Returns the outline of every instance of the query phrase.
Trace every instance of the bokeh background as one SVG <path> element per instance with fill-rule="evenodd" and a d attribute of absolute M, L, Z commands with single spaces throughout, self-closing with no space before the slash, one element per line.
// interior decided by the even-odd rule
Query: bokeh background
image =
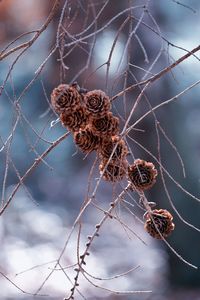
<path fill-rule="evenodd" d="M 54 141 L 66 132 L 60 123 L 55 121 L 57 117 L 50 107 L 49 100 L 52 89 L 60 83 L 78 81 L 81 87 L 89 89 L 104 89 L 111 97 L 129 85 L 155 74 L 199 44 L 200 18 L 200 2 L 196 0 L 185 1 L 181 4 L 175 1 L 99 1 L 63 1 L 52 22 L 36 42 L 16 63 L 0 97 L 0 135 L 1 143 L 0 162 L 1 198 L 3 205 L 19 180 L 17 173 L 22 176 L 38 157 L 50 146 L 50 142 Z M 70 289 L 74 274 L 73 267 L 54 271 L 52 276 L 44 283 L 46 277 L 51 271 L 63 248 L 64 244 L 86 196 L 89 182 L 92 190 L 99 175 L 97 165 L 91 180 L 89 174 L 95 159 L 95 153 L 86 157 L 76 149 L 71 135 L 52 151 L 27 178 L 0 219 L 0 285 L 1 299 L 35 299 L 32 295 L 42 287 L 38 293 L 48 295 L 48 299 L 62 299 Z M 123 207 L 117 213 L 145 243 L 133 235 L 129 236 L 123 226 L 112 219 L 103 227 L 101 235 L 94 244 L 86 268 L 92 275 L 103 278 L 122 273 L 135 266 L 136 270 L 120 278 L 104 281 L 92 280 L 96 283 L 113 290 L 152 290 L 151 294 L 140 294 L 119 296 L 94 287 L 82 277 L 80 281 L 80 292 L 88 299 L 134 299 L 175 300 L 200 299 L 200 271 L 191 268 L 185 264 L 164 244 L 149 237 L 143 230 L 143 225 Z M 156 111 L 157 117 L 166 134 L 177 148 L 184 162 L 186 173 L 185 179 L 176 153 L 161 133 L 161 155 L 163 164 L 176 181 L 196 197 L 200 196 L 200 117 L 199 87 L 198 85 L 174 101 Z M 0 33 L 1 49 L 22 33 L 39 29 L 52 7 L 53 1 L 27 0 L 1 0 L 0 5 Z M 149 102 L 154 106 L 176 95 L 199 79 L 200 69 L 198 52 L 196 57 L 192 56 L 150 86 L 146 92 Z M 200 234 L 182 222 L 174 212 L 176 228 L 169 241 L 173 248 L 187 260 L 195 265 L 200 266 Z M 187 195 L 170 180 L 166 177 L 167 188 L 178 211 L 185 220 L 200 228 L 200 207 L 198 202 Z M 130 136 L 147 148 L 153 155 L 157 156 L 157 136 L 153 117 L 150 115 L 137 125 L 137 130 L 132 130 Z M 54 47 L 58 24 L 64 3 L 66 4 L 65 17 L 63 25 L 71 35 L 65 34 L 59 50 L 51 55 L 41 73 L 20 99 L 20 113 L 15 106 L 15 102 L 34 77 L 35 73 Z M 119 116 L 123 126 L 130 110 L 140 90 L 136 89 L 117 99 L 113 105 L 113 113 Z M 102 213 L 91 206 L 83 215 L 80 249 L 84 249 L 87 235 L 92 233 L 95 225 L 102 218 Z M 119 190 L 108 183 L 101 183 L 96 198 L 97 204 L 106 209 Z M 149 200 L 154 201 L 161 207 L 172 210 L 160 177 L 157 183 L 147 195 Z M 77 232 L 75 228 L 62 260 L 62 268 L 72 265 L 76 262 Z M 12 63 L 19 52 L 1 61 L 0 81 L 2 85 Z M 152 160 L 151 156 L 135 144 L 131 139 L 127 139 L 131 150 L 135 157 Z M 86 32 L 92 36 L 82 42 L 62 48 L 64 43 L 69 44 L 90 23 L 94 24 Z M 143 98 L 130 120 L 131 125 L 150 108 Z M 115 46 L 110 66 L 108 80 L 106 85 L 106 63 L 117 32 L 119 37 Z M 144 5 L 149 5 L 140 25 L 127 46 L 130 30 L 136 25 L 144 10 Z M 142 212 L 137 209 L 131 198 L 127 196 L 127 200 L 132 204 L 131 211 L 142 220 Z M 130 13 L 131 6 L 132 19 L 121 31 L 119 28 Z M 121 15 L 98 33 L 98 29 L 104 26 L 117 14 Z M 65 56 L 64 61 L 68 69 L 61 66 L 60 54 L 62 50 Z M 31 34 L 15 42 L 15 46 L 28 40 Z M 106 2 L 105 8 L 95 22 L 95 17 Z M 84 299 L 78 293 L 75 299 Z M 43 295 L 35 298 L 45 299 Z M 21 292 L 13 283 L 22 289 Z M 18 116 L 19 120 L 14 128 Z"/>

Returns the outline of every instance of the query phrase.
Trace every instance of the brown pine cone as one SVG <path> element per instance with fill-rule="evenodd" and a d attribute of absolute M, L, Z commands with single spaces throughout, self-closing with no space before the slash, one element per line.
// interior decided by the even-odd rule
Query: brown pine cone
<path fill-rule="evenodd" d="M 118 118 L 113 116 L 111 112 L 109 112 L 109 113 L 102 117 L 96 118 L 90 117 L 90 126 L 92 130 L 94 133 L 95 134 L 100 136 L 103 137 L 103 135 L 107 137 L 110 136 L 117 135 L 115 134 L 119 133 L 119 120 Z"/>
<path fill-rule="evenodd" d="M 93 134 L 93 133 L 90 129 L 86 127 L 84 130 L 79 130 L 79 131 L 74 133 L 74 140 L 76 144 L 83 152 L 88 153 L 92 152 L 92 151 L 97 149 L 100 145 L 100 137 L 97 136 Z"/>
<path fill-rule="evenodd" d="M 116 159 L 120 160 L 125 157 L 128 153 L 128 149 L 124 140 L 119 138 L 120 137 L 116 135 L 109 138 L 104 138 L 102 141 L 101 147 L 100 150 L 100 155 L 101 155 L 103 159 L 109 159 L 115 147 L 116 146 L 116 148 L 112 156 L 113 161 L 115 159 Z M 117 144 L 117 147 L 116 145 Z"/>
<path fill-rule="evenodd" d="M 162 239 L 161 235 L 164 237 L 166 237 L 174 230 L 175 226 L 175 224 L 171 221 L 173 220 L 173 216 L 167 210 L 163 209 L 154 209 L 151 214 L 149 213 L 147 213 L 146 217 L 146 221 L 144 227 L 147 232 L 153 237 L 157 239 Z M 154 223 L 153 221 L 154 219 Z M 155 226 L 154 224 L 155 222 Z M 159 233 L 160 231 L 160 235 Z"/>
<path fill-rule="evenodd" d="M 149 162 L 140 159 L 136 159 L 133 164 L 128 166 L 128 176 L 131 184 L 131 188 L 134 190 L 143 191 L 149 189 L 155 184 L 157 175 L 158 174 L 153 163 Z"/>
<path fill-rule="evenodd" d="M 101 117 L 107 114 L 111 107 L 109 98 L 103 91 L 99 90 L 92 90 L 94 91 L 90 91 L 84 95 L 84 101 L 87 111 L 93 115 L 95 117 Z"/>
<path fill-rule="evenodd" d="M 76 87 L 76 85 L 60 84 L 58 87 L 54 88 L 54 89 L 51 95 L 51 103 L 55 112 L 59 114 L 66 110 L 73 111 L 73 109 L 80 105 L 81 101 L 81 96 L 78 91 Z"/>
<path fill-rule="evenodd" d="M 60 118 L 61 122 L 63 126 L 68 128 L 68 130 L 73 131 L 77 131 L 80 129 L 84 129 L 87 124 L 88 118 L 87 118 L 88 116 L 86 112 L 84 107 L 78 106 L 72 112 L 68 110 L 65 111 L 61 113 Z"/>
<path fill-rule="evenodd" d="M 109 161 L 107 160 L 102 160 L 102 161 L 99 166 L 100 174 L 102 174 L 103 173 L 103 178 L 104 180 L 114 182 L 121 181 L 124 177 L 126 173 L 127 167 L 127 161 L 125 160 L 120 161 L 112 160 L 107 164 L 107 162 Z M 104 169 L 106 166 L 105 172 Z M 102 172 L 104 171 L 104 173 Z"/>

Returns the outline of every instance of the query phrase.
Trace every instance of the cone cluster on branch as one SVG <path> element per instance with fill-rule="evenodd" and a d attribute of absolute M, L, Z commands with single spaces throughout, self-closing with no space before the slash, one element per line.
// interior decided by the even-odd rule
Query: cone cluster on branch
<path fill-rule="evenodd" d="M 75 144 L 79 147 L 82 152 L 89 153 L 95 150 L 97 151 L 101 160 L 99 168 L 100 172 L 105 180 L 113 182 L 116 182 L 123 179 L 127 172 L 127 163 L 126 156 L 128 152 L 128 149 L 124 140 L 119 137 L 119 118 L 113 115 L 111 111 L 111 105 L 109 97 L 102 90 L 93 90 L 91 91 L 81 90 L 77 83 L 71 85 L 65 84 L 61 84 L 52 91 L 51 98 L 51 103 L 55 112 L 59 114 L 62 125 L 72 132 Z"/>
<path fill-rule="evenodd" d="M 66 84 L 61 84 L 52 91 L 51 98 L 52 108 L 59 114 L 62 125 L 72 132 L 75 144 L 79 147 L 81 151 L 87 154 L 93 151 L 97 151 L 101 160 L 99 167 L 100 172 L 104 180 L 115 182 L 122 180 L 127 175 L 129 180 L 131 189 L 140 192 L 149 189 L 155 184 L 157 172 L 153 164 L 140 159 L 135 160 L 132 165 L 128 165 L 126 157 L 128 153 L 128 149 L 125 141 L 119 134 L 119 118 L 113 115 L 111 111 L 111 103 L 109 98 L 102 90 L 96 90 L 88 91 L 80 88 L 76 82 L 70 85 Z"/>
<path fill-rule="evenodd" d="M 119 118 L 113 115 L 111 111 L 111 105 L 109 97 L 102 90 L 96 90 L 88 91 L 79 87 L 77 83 L 69 84 L 61 84 L 52 91 L 51 98 L 51 104 L 56 113 L 59 114 L 62 125 L 72 132 L 75 144 L 79 147 L 81 151 L 87 154 L 95 150 L 98 154 L 100 159 L 99 170 L 101 175 L 104 180 L 112 182 L 117 182 L 121 180 L 126 176 L 128 178 L 130 190 L 136 191 L 140 194 L 149 189 L 155 184 L 158 173 L 153 163 L 141 159 L 137 159 L 130 165 L 126 158 L 129 152 L 125 140 L 119 134 Z M 144 227 L 147 232 L 154 238 L 161 239 L 168 236 L 174 229 L 173 217 L 166 209 L 155 209 L 146 213 L 146 219 Z"/>

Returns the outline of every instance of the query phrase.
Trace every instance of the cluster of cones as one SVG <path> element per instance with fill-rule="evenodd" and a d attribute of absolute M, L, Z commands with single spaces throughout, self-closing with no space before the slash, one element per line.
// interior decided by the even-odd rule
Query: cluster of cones
<path fill-rule="evenodd" d="M 129 164 L 126 158 L 128 154 L 128 148 L 124 139 L 119 134 L 119 118 L 113 115 L 111 111 L 111 105 L 109 97 L 102 90 L 96 90 L 88 91 L 79 87 L 76 82 L 71 85 L 65 84 L 61 84 L 52 91 L 51 98 L 51 104 L 56 113 L 59 114 L 62 125 L 72 132 L 75 144 L 79 147 L 81 151 L 87 154 L 93 151 L 97 151 L 100 158 L 99 170 L 104 180 L 115 182 L 122 180 L 127 175 L 131 190 L 142 192 L 150 188 L 156 183 L 157 171 L 153 163 L 139 159 L 135 160 L 133 164 Z M 146 215 L 145 229 L 149 234 L 158 239 L 169 235 L 174 228 L 173 219 L 172 215 L 166 210 L 152 210 L 151 214 Z"/>
<path fill-rule="evenodd" d="M 119 137 L 119 118 L 113 115 L 111 111 L 111 105 L 109 97 L 102 90 L 95 90 L 87 92 L 86 90 L 80 89 L 78 85 L 75 83 L 71 85 L 62 84 L 53 90 L 51 97 L 51 102 L 54 109 L 60 116 L 60 118 L 62 125 L 72 132 L 75 144 L 79 147 L 81 151 L 87 154 L 93 151 L 97 151 L 101 161 L 99 167 L 101 173 L 103 173 L 103 177 L 105 180 L 114 182 L 122 180 L 126 174 L 128 164 L 127 163 L 126 156 L 128 153 L 128 149 L 124 140 Z"/>

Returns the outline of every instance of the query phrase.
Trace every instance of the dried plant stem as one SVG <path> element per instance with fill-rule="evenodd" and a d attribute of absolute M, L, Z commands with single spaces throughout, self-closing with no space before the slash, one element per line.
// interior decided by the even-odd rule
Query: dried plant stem
<path fill-rule="evenodd" d="M 15 47 L 11 49 L 5 53 L 5 48 L 0 54 L 0 61 L 1 61 L 6 58 L 6 57 L 19 50 L 23 48 L 25 48 L 25 50 L 31 47 L 32 45 L 47 28 L 49 24 L 52 20 L 61 2 L 61 0 L 55 0 L 54 4 L 49 15 L 47 19 L 40 29 L 36 31 L 32 31 L 31 33 L 36 32 L 36 33 L 31 40 Z"/>
<path fill-rule="evenodd" d="M 1 209 L 0 212 L 0 216 L 1 216 L 12 200 L 14 196 L 18 190 L 20 186 L 24 183 L 25 180 L 30 174 L 40 163 L 55 147 L 69 135 L 69 132 L 67 132 L 54 142 L 52 144 L 46 151 L 44 151 L 42 155 L 38 158 L 37 158 L 33 164 L 26 172 L 21 178 L 20 182 L 16 185 L 14 189 L 8 199 L 4 205 Z"/>
<path fill-rule="evenodd" d="M 77 268 L 75 268 L 76 274 L 74 281 L 73 288 L 72 286 L 70 295 L 64 300 L 69 300 L 73 299 L 76 288 L 76 287 L 78 284 L 78 280 L 80 273 L 83 273 L 82 266 L 87 264 L 86 263 L 85 260 L 89 253 L 90 248 L 95 238 L 99 236 L 99 231 L 100 229 L 107 219 L 107 218 L 112 217 L 112 212 L 114 208 L 115 208 L 119 201 L 121 201 L 126 192 L 129 188 L 129 184 L 120 194 L 110 205 L 111 205 L 107 212 L 106 211 L 104 216 L 101 221 L 97 224 L 93 234 L 92 235 L 88 237 L 88 242 L 86 243 L 86 247 L 83 253 L 80 257 L 80 261 Z"/>
<path fill-rule="evenodd" d="M 187 53 L 179 59 L 169 66 L 165 68 L 158 73 L 148 79 L 147 79 L 136 84 L 134 84 L 128 87 L 124 90 L 120 92 L 111 98 L 111 101 L 113 101 L 117 98 L 123 95 L 123 94 L 132 90 L 136 87 L 140 85 L 144 85 L 148 83 L 152 83 L 160 78 L 165 74 L 175 67 L 188 58 L 192 55 L 200 50 L 200 45 L 198 45 L 198 46 L 189 52 Z"/>
<path fill-rule="evenodd" d="M 147 116 L 158 109 L 176 100 L 181 96 L 193 88 L 200 84 L 200 80 L 197 81 L 179 93 L 173 97 L 159 104 L 154 107 L 153 107 L 148 111 L 141 116 L 134 124 L 127 128 L 125 134 L 127 134 L 140 122 Z"/>

